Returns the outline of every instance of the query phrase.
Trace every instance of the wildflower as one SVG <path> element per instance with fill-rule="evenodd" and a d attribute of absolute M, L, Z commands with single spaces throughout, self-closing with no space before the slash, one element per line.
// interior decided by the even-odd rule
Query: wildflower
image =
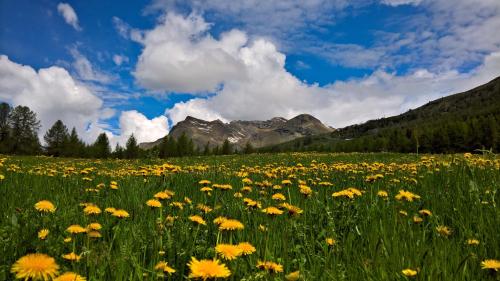
<path fill-rule="evenodd" d="M 271 198 L 274 200 L 279 200 L 283 201 L 287 199 L 286 198 L 283 194 L 279 193 L 274 194 Z"/>
<path fill-rule="evenodd" d="M 480 244 L 479 240 L 475 239 L 468 239 L 467 242 L 468 245 L 478 245 Z"/>
<path fill-rule="evenodd" d="M 56 208 L 53 203 L 47 200 L 43 200 L 38 202 L 34 205 L 34 206 L 37 211 L 42 212 L 49 213 L 54 213 L 56 209 Z"/>
<path fill-rule="evenodd" d="M 405 276 L 409 277 L 413 277 L 417 275 L 417 271 L 409 268 L 402 270 L 402 274 Z"/>
<path fill-rule="evenodd" d="M 197 207 L 200 211 L 204 212 L 205 214 L 211 212 L 212 210 L 213 209 L 208 206 L 203 204 L 198 204 Z"/>
<path fill-rule="evenodd" d="M 184 197 L 184 202 L 187 204 L 192 204 L 192 200 L 190 198 L 186 197 Z"/>
<path fill-rule="evenodd" d="M 327 244 L 327 245 L 331 246 L 335 245 L 336 241 L 332 238 L 326 238 L 325 240 Z"/>
<path fill-rule="evenodd" d="M 310 196 L 312 193 L 312 189 L 308 186 L 304 185 L 300 185 L 299 188 L 299 192 L 304 195 L 306 196 Z"/>
<path fill-rule="evenodd" d="M 351 188 L 346 189 L 336 192 L 335 191 L 332 195 L 332 197 L 347 197 L 351 199 L 352 199 L 356 196 L 361 196 L 362 194 L 360 190 L 351 187 Z"/>
<path fill-rule="evenodd" d="M 17 279 L 22 279 L 26 280 L 30 279 L 37 280 L 46 280 L 53 279 L 58 273 L 59 267 L 56 262 L 55 259 L 47 255 L 39 253 L 35 253 L 33 254 L 29 254 L 22 257 L 15 262 L 11 269 L 11 272 L 14 273 Z"/>
<path fill-rule="evenodd" d="M 395 197 L 396 200 L 404 200 L 410 202 L 414 201 L 414 199 L 418 199 L 422 198 L 420 196 L 410 192 L 411 191 L 399 190 L 399 192 Z"/>
<path fill-rule="evenodd" d="M 446 237 L 451 235 L 452 231 L 449 227 L 441 225 L 436 227 L 436 231 L 442 236 Z"/>
<path fill-rule="evenodd" d="M 162 206 L 161 202 L 155 199 L 151 199 L 146 202 L 147 207 L 148 206 L 154 208 L 158 208 L 162 207 Z"/>
<path fill-rule="evenodd" d="M 380 190 L 379 192 L 378 190 L 377 196 L 384 198 L 387 198 L 388 196 L 388 195 L 387 191 Z"/>
<path fill-rule="evenodd" d="M 155 270 L 160 270 L 166 273 L 171 274 L 176 272 L 176 270 L 169 266 L 168 267 L 168 263 L 163 261 L 161 261 L 155 266 Z"/>
<path fill-rule="evenodd" d="M 225 264 L 220 263 L 220 261 L 216 259 L 210 260 L 197 260 L 196 258 L 192 257 L 191 261 L 188 264 L 190 271 L 189 278 L 199 278 L 205 280 L 212 278 L 228 278 L 231 274 L 230 270 L 226 266 Z"/>
<path fill-rule="evenodd" d="M 399 210 L 399 214 L 401 214 L 403 216 L 408 216 L 408 213 L 405 211 L 401 210 L 400 212 Z"/>
<path fill-rule="evenodd" d="M 227 220 L 223 220 L 219 225 L 219 229 L 222 230 L 240 230 L 244 229 L 244 225 L 239 221 L 234 219 L 225 219 Z"/>
<path fill-rule="evenodd" d="M 287 180 L 282 180 L 281 184 L 284 185 L 291 185 L 292 183 L 290 180 L 286 179 Z"/>
<path fill-rule="evenodd" d="M 202 180 L 198 182 L 199 184 L 204 185 L 208 185 L 212 182 L 208 180 Z"/>
<path fill-rule="evenodd" d="M 271 273 L 276 273 L 283 272 L 283 266 L 279 264 L 273 262 L 267 261 L 258 261 L 257 266 L 256 266 L 258 269 L 265 270 Z"/>
<path fill-rule="evenodd" d="M 286 275 L 285 274 L 285 279 L 288 281 L 295 281 L 299 280 L 300 276 L 300 271 L 295 271 L 290 273 Z"/>
<path fill-rule="evenodd" d="M 102 228 L 101 224 L 100 224 L 96 222 L 92 223 L 91 222 L 88 226 L 87 224 L 87 229 L 92 230 L 100 230 Z"/>
<path fill-rule="evenodd" d="M 72 272 L 67 272 L 63 274 L 52 280 L 55 281 L 86 281 L 86 278 L 85 278 L 81 276 L 76 273 Z"/>
<path fill-rule="evenodd" d="M 296 206 L 286 203 L 282 203 L 280 206 L 280 207 L 285 208 L 288 212 L 289 215 L 293 216 L 297 216 L 304 212 L 303 211 L 303 210 Z"/>
<path fill-rule="evenodd" d="M 83 233 L 87 232 L 87 229 L 82 227 L 83 226 L 77 225 L 71 225 L 65 230 L 68 232 L 72 234 L 76 234 Z"/>
<path fill-rule="evenodd" d="M 112 217 L 113 216 L 120 218 L 126 218 L 130 216 L 128 212 L 124 210 L 118 209 L 116 210 L 112 213 Z"/>
<path fill-rule="evenodd" d="M 48 235 L 50 231 L 47 229 L 41 229 L 38 233 L 38 238 L 42 240 L 45 240 Z"/>
<path fill-rule="evenodd" d="M 254 246 L 247 242 L 242 242 L 238 244 L 238 246 L 242 251 L 243 255 L 249 255 L 255 252 L 256 250 L 256 248 Z"/>
<path fill-rule="evenodd" d="M 263 209 L 262 212 L 267 214 L 270 215 L 279 215 L 283 214 L 283 211 L 282 211 L 275 207 L 270 207 Z"/>
<path fill-rule="evenodd" d="M 273 189 L 275 190 L 279 190 L 283 188 L 282 187 L 281 185 L 273 185 Z"/>
<path fill-rule="evenodd" d="M 198 224 L 206 225 L 206 223 L 204 219 L 200 216 L 196 215 L 194 215 L 189 217 L 190 220 L 197 223 Z"/>
<path fill-rule="evenodd" d="M 500 268 L 500 260 L 488 259 L 483 261 L 482 260 L 481 265 L 482 269 L 490 269 L 496 271 L 498 271 Z"/>
<path fill-rule="evenodd" d="M 266 230 L 267 232 L 267 227 L 261 224 L 260 223 L 258 227 L 259 231 L 265 232 Z"/>
<path fill-rule="evenodd" d="M 424 216 L 432 216 L 432 212 L 431 211 L 426 209 L 423 209 L 419 211 L 419 215 L 420 214 Z"/>
<path fill-rule="evenodd" d="M 243 254 L 243 250 L 237 245 L 227 244 L 219 244 L 215 247 L 215 251 L 223 258 L 227 260 L 233 260 L 242 255 Z"/>
<path fill-rule="evenodd" d="M 71 261 L 76 261 L 78 262 L 81 258 L 81 256 L 76 254 L 77 253 L 72 252 L 64 255 L 61 256 L 65 259 Z"/>
<path fill-rule="evenodd" d="M 209 187 L 202 187 L 200 190 L 200 191 L 210 193 L 212 190 L 213 192 L 213 189 Z"/>
<path fill-rule="evenodd" d="M 421 217 L 417 216 L 413 216 L 413 222 L 417 224 L 422 222 L 423 220 Z"/>
<path fill-rule="evenodd" d="M 160 200 L 169 199 L 172 197 L 169 194 L 163 191 L 159 192 L 154 195 L 154 199 L 155 198 Z"/>
<path fill-rule="evenodd" d="M 101 238 L 102 236 L 99 231 L 93 230 L 92 230 L 87 233 L 88 237 L 93 238 Z"/>
<path fill-rule="evenodd" d="M 216 218 L 213 220 L 214 225 L 215 224 L 220 225 L 223 221 L 227 220 L 227 218 L 222 216 L 220 216 Z"/>
<path fill-rule="evenodd" d="M 97 206 L 93 205 L 89 205 L 85 207 L 84 210 L 83 210 L 86 215 L 97 215 L 101 213 L 101 209 Z"/>
<path fill-rule="evenodd" d="M 233 196 L 236 198 L 242 198 L 243 196 L 244 195 L 240 192 L 235 192 Z"/>
<path fill-rule="evenodd" d="M 72 241 L 72 238 L 70 237 L 68 237 L 63 240 L 65 243 L 68 243 Z"/>
<path fill-rule="evenodd" d="M 105 210 L 105 212 L 112 214 L 112 213 L 116 211 L 116 209 L 112 207 L 107 207 Z"/>

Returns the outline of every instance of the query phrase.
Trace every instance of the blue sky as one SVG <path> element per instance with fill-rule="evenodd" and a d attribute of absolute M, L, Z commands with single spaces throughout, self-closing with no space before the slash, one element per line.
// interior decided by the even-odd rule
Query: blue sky
<path fill-rule="evenodd" d="M 455 1 L 405 0 L 356 1 L 338 0 L 231 1 L 169 0 L 137 1 L 54 1 L 0 0 L 0 83 L 0 99 L 14 105 L 25 104 L 37 111 L 45 131 L 57 118 L 76 128 L 85 140 L 90 141 L 100 132 L 107 132 L 114 142 L 121 142 L 133 132 L 142 141 L 151 141 L 165 134 L 172 125 L 190 115 L 201 118 L 228 121 L 236 119 L 265 119 L 277 116 L 289 118 L 300 113 L 313 114 L 329 125 L 338 127 L 400 113 L 433 99 L 477 86 L 499 75 L 500 37 L 495 35 L 500 26 L 500 3 L 494 0 L 459 0 Z"/>

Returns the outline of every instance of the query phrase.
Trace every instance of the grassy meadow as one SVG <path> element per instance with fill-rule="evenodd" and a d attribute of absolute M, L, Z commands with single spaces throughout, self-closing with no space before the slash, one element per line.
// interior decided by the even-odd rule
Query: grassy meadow
<path fill-rule="evenodd" d="M 500 157 L 495 155 L 335 154 L 303 153 L 176 158 L 165 160 L 94 160 L 4 156 L 0 170 L 0 280 L 25 280 L 141 280 L 236 280 L 499 280 L 500 240 Z M 32 253 L 46 254 L 45 261 L 21 259 Z M 66 272 L 76 273 L 72 279 L 60 277 Z"/>

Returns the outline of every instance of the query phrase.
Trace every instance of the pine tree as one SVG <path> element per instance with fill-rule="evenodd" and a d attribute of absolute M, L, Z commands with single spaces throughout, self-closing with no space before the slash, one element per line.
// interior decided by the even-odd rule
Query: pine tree
<path fill-rule="evenodd" d="M 114 158 L 123 159 L 124 157 L 124 149 L 117 143 L 115 147 L 115 150 L 113 152 L 113 156 Z"/>
<path fill-rule="evenodd" d="M 18 154 L 38 154 L 41 150 L 41 146 L 38 137 L 37 133 L 40 127 L 40 122 L 37 118 L 35 113 L 31 111 L 29 107 L 25 106 L 17 106 L 10 112 L 9 117 L 9 125 L 11 129 L 12 143 L 12 152 Z"/>
<path fill-rule="evenodd" d="M 9 116 L 12 109 L 11 109 L 10 105 L 4 102 L 0 104 L 0 153 L 9 153 L 11 148 L 11 139 L 10 137 L 11 131 L 9 123 Z"/>
<path fill-rule="evenodd" d="M 228 155 L 232 153 L 232 150 L 231 145 L 228 139 L 226 139 L 223 144 L 222 146 L 221 153 L 221 154 L 226 155 Z"/>
<path fill-rule="evenodd" d="M 255 152 L 254 148 L 250 142 L 247 142 L 245 147 L 244 149 L 244 153 L 247 154 L 251 154 Z"/>
<path fill-rule="evenodd" d="M 128 159 L 133 159 L 138 158 L 139 154 L 139 148 L 135 136 L 132 134 L 127 141 L 126 146 L 125 153 L 125 157 Z"/>
<path fill-rule="evenodd" d="M 111 150 L 108 137 L 105 133 L 101 133 L 97 138 L 95 142 L 92 147 L 93 155 L 93 157 L 100 158 L 107 158 L 111 155 Z"/>
<path fill-rule="evenodd" d="M 88 156 L 86 152 L 86 145 L 80 139 L 78 135 L 75 127 L 73 127 L 69 136 L 67 144 L 64 152 L 64 156 L 75 157 L 81 157 Z"/>
<path fill-rule="evenodd" d="M 203 151 L 203 155 L 209 155 L 211 153 L 210 148 L 210 142 L 207 142 L 205 146 Z"/>
<path fill-rule="evenodd" d="M 57 120 L 52 127 L 48 130 L 44 136 L 44 139 L 47 145 L 46 150 L 47 148 L 47 154 L 58 157 L 59 156 L 63 156 L 66 150 L 67 145 L 69 142 L 69 134 L 67 128 L 61 120 Z"/>

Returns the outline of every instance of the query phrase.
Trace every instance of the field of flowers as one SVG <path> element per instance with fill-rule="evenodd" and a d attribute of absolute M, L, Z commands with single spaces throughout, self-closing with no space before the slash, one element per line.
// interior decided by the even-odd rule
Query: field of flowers
<path fill-rule="evenodd" d="M 500 198 L 500 156 L 482 155 L 337 154 L 297 153 L 235 156 L 197 157 L 172 159 L 167 163 L 156 160 L 93 160 L 5 156 L 0 161 L 0 280 L 188 280 L 500 280 L 500 209 L 497 205 Z"/>

